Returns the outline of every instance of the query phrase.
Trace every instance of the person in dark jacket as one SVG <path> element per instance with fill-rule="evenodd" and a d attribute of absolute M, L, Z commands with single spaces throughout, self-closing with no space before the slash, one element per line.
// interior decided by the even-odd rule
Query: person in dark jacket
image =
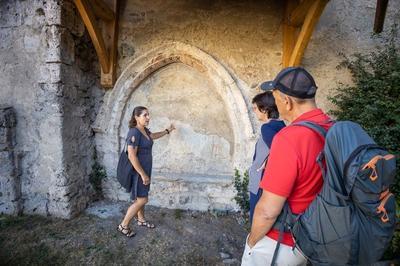
<path fill-rule="evenodd" d="M 260 197 L 263 190 L 258 187 L 262 177 L 273 138 L 285 125 L 283 121 L 278 119 L 279 115 L 272 92 L 268 91 L 256 95 L 252 100 L 253 110 L 256 116 L 261 123 L 261 135 L 256 144 L 252 164 L 249 170 L 249 180 L 250 202 L 250 222 L 252 222 L 254 210 L 258 200 Z"/>
<path fill-rule="evenodd" d="M 171 123 L 170 127 L 160 132 L 153 133 L 146 127 L 149 125 L 150 117 L 148 109 L 142 106 L 139 106 L 134 108 L 131 119 L 129 123 L 129 131 L 126 139 L 128 147 L 128 157 L 133 166 L 132 177 L 131 199 L 133 202 L 129 208 L 122 222 L 118 226 L 118 231 L 128 237 L 134 236 L 135 234 L 129 226 L 132 219 L 137 216 L 137 225 L 149 228 L 155 228 L 155 225 L 146 220 L 144 214 L 144 209 L 145 205 L 148 201 L 148 195 L 150 188 L 152 165 L 152 152 L 153 140 L 160 138 L 169 134 L 176 128 Z"/>

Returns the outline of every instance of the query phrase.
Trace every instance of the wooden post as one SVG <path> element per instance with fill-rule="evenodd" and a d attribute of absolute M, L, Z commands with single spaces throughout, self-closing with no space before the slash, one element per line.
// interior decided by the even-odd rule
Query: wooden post
<path fill-rule="evenodd" d="M 116 72 L 117 60 L 118 52 L 117 54 L 118 46 L 119 21 L 119 15 L 120 1 L 118 0 L 113 0 L 113 8 L 115 13 L 115 19 L 108 25 L 107 30 L 111 35 L 110 46 L 110 69 L 108 73 L 104 73 L 103 69 L 101 72 L 101 83 L 103 87 L 108 88 L 112 88 L 115 83 L 116 79 Z"/>
<path fill-rule="evenodd" d="M 381 33 L 383 29 L 384 22 L 387 8 L 389 0 L 377 0 L 377 4 L 375 16 L 374 27 L 374 32 L 377 33 Z"/>

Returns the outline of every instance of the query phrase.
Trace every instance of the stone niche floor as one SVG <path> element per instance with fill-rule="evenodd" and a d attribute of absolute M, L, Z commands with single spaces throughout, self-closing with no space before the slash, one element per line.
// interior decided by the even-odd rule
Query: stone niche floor
<path fill-rule="evenodd" d="M 125 202 L 100 201 L 93 204 L 82 215 L 70 220 L 66 220 L 34 216 L 24 216 L 18 217 L 0 216 L 0 264 L 11 265 L 158 265 L 239 265 L 244 246 L 247 230 L 240 215 L 235 213 L 188 211 L 159 208 L 150 206 L 146 207 L 146 218 L 158 226 L 153 230 L 131 224 L 138 235 L 129 239 L 117 232 L 116 228 L 129 204 Z"/>

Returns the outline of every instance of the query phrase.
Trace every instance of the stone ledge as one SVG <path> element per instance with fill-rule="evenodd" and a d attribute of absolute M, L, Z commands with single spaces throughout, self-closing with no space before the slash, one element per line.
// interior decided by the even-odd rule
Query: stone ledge
<path fill-rule="evenodd" d="M 178 173 L 167 173 L 153 172 L 152 177 L 153 180 L 159 180 L 165 182 L 174 182 L 178 181 L 189 182 L 203 183 L 222 184 L 228 185 L 233 183 L 233 173 L 230 177 L 230 175 L 212 175 L 196 174 L 190 173 L 186 174 Z"/>

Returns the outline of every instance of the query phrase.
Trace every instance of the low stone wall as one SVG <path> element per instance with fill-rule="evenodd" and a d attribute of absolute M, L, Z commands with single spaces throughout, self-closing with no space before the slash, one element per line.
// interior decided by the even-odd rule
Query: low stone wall
<path fill-rule="evenodd" d="M 233 184 L 233 177 L 229 176 L 216 176 L 173 174 L 153 173 L 151 187 L 149 197 L 149 205 L 172 209 L 197 210 L 203 211 L 212 210 L 238 210 L 238 207 L 234 201 L 235 192 Z M 116 178 L 109 178 L 103 189 L 106 198 L 123 201 L 130 201 L 130 194 L 124 191 L 116 180 Z"/>
<path fill-rule="evenodd" d="M 18 214 L 20 211 L 20 198 L 21 194 L 20 189 L 20 183 L 14 150 L 16 142 L 16 117 L 13 108 L 8 106 L 0 106 L 0 182 L 0 214 Z"/>

